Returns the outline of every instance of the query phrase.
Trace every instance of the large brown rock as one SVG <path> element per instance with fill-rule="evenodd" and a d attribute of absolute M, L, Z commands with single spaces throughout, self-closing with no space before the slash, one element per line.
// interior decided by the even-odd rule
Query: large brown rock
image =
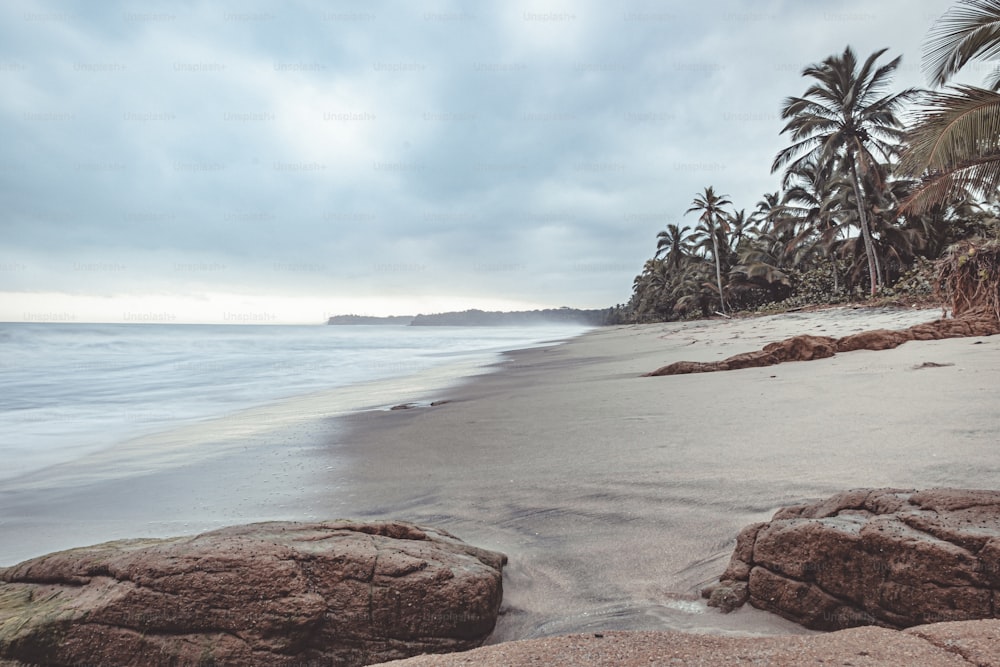
<path fill-rule="evenodd" d="M 501 572 L 506 556 L 467 545 L 445 532 L 397 522 L 356 523 L 339 521 L 315 523 L 273 522 L 226 528 L 191 537 L 118 541 L 43 556 L 0 571 L 0 665 L 175 665 L 198 664 L 253 665 L 362 665 L 415 655 L 463 650 L 481 645 L 494 627 L 502 597 Z"/>
<path fill-rule="evenodd" d="M 941 489 L 922 491 L 891 489 L 862 489 L 845 492 L 819 503 L 782 509 L 767 523 L 750 525 L 740 533 L 735 551 L 719 586 L 705 592 L 717 598 L 746 587 L 750 603 L 812 628 L 830 630 L 870 624 L 899 628 L 929 623 L 1000 617 L 1000 491 Z"/>

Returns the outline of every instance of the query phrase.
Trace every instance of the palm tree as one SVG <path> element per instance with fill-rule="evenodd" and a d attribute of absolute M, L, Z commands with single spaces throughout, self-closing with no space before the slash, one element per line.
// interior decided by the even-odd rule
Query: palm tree
<path fill-rule="evenodd" d="M 904 137 L 896 112 L 918 93 L 912 88 L 893 95 L 881 95 L 902 58 L 898 57 L 886 64 L 876 67 L 875 63 L 888 49 L 877 50 L 859 66 L 853 50 L 848 46 L 841 56 L 830 56 L 821 63 L 807 66 L 801 74 L 816 80 L 802 96 L 787 98 L 782 106 L 782 117 L 789 120 L 781 132 L 790 134 L 794 143 L 778 153 L 772 166 L 772 173 L 785 167 L 785 182 L 804 162 L 813 161 L 821 166 L 839 158 L 850 175 L 857 204 L 858 222 L 864 242 L 868 261 L 871 295 L 877 292 L 879 270 L 864 201 L 861 175 L 869 173 L 879 162 L 876 152 L 887 162 L 898 150 L 898 142 Z"/>
<path fill-rule="evenodd" d="M 747 239 L 753 223 L 753 217 L 746 215 L 745 209 L 744 209 L 727 214 L 726 220 L 731 236 L 731 242 L 730 244 L 732 252 L 738 252 L 743 244 Z"/>
<path fill-rule="evenodd" d="M 765 233 L 771 228 L 784 212 L 784 207 L 781 201 L 781 196 L 779 192 L 765 193 L 757 203 L 754 211 L 751 216 L 751 219 L 755 225 L 756 233 Z"/>
<path fill-rule="evenodd" d="M 769 301 L 776 301 L 786 297 L 792 285 L 784 268 L 788 263 L 784 252 L 787 246 L 787 239 L 783 238 L 780 230 L 773 229 L 758 231 L 739 248 L 737 262 L 730 272 L 730 288 L 739 293 L 748 293 L 755 289 L 766 293 Z"/>
<path fill-rule="evenodd" d="M 642 320 L 651 315 L 655 316 L 661 314 L 662 307 L 661 303 L 665 293 L 669 286 L 669 273 L 665 264 L 662 260 L 652 259 L 646 262 L 643 268 L 643 273 L 636 277 L 634 281 L 634 298 L 635 304 L 634 309 L 639 319 Z"/>
<path fill-rule="evenodd" d="M 838 219 L 838 202 L 835 195 L 840 177 L 835 177 L 836 170 L 830 162 L 823 169 L 811 161 L 806 161 L 791 175 L 783 199 L 784 213 L 778 220 L 779 231 L 789 231 L 791 235 L 785 251 L 790 257 L 793 266 L 815 257 L 826 258 L 829 262 L 834 292 L 840 292 L 838 265 L 835 251 L 844 228 Z"/>
<path fill-rule="evenodd" d="M 668 224 L 666 230 L 658 233 L 657 250 L 654 256 L 656 258 L 665 253 L 667 265 L 674 270 L 678 270 L 689 253 L 691 248 L 687 232 L 688 226 L 682 228 L 675 224 Z"/>
<path fill-rule="evenodd" d="M 677 314 L 686 315 L 696 307 L 704 318 L 711 315 L 711 306 L 716 297 L 716 286 L 712 284 L 710 277 L 711 270 L 707 262 L 689 263 L 678 278 L 673 294 L 677 298 L 672 308 L 673 312 Z"/>
<path fill-rule="evenodd" d="M 702 224 L 702 232 L 711 237 L 713 249 L 713 257 L 715 264 L 718 290 L 722 313 L 726 313 L 722 284 L 722 274 L 718 235 L 719 231 L 728 231 L 724 207 L 732 204 L 727 195 L 716 195 L 712 186 L 705 188 L 704 193 L 695 197 L 690 208 L 684 214 L 698 211 L 702 211 L 698 221 Z"/>
<path fill-rule="evenodd" d="M 919 232 L 900 223 L 899 203 L 910 189 L 911 183 L 905 179 L 891 178 L 888 165 L 880 165 L 878 175 L 873 171 L 863 181 L 865 197 L 866 213 L 873 232 L 877 232 L 874 250 L 880 266 L 880 280 L 885 284 L 893 283 L 907 265 L 912 263 L 919 240 Z M 853 198 L 853 189 L 842 183 L 834 196 L 842 202 L 842 208 L 848 210 L 856 208 Z M 845 254 L 850 255 L 852 250 L 861 257 L 855 240 L 849 239 L 840 246 Z"/>
<path fill-rule="evenodd" d="M 969 191 L 985 196 L 994 196 L 1000 184 L 1000 92 L 1000 67 L 988 77 L 987 88 L 963 85 L 952 86 L 947 90 L 928 93 L 924 99 L 924 109 L 916 114 L 914 126 L 908 136 L 909 146 L 900 165 L 904 174 L 925 179 L 904 202 L 905 211 L 919 213 Z M 941 86 L 972 60 L 1000 56 L 1000 0 L 961 0 L 936 22 L 925 49 L 924 65 L 934 85 Z"/>

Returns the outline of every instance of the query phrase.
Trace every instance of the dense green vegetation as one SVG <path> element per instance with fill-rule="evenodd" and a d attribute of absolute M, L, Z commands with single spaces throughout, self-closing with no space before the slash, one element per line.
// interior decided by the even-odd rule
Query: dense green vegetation
<path fill-rule="evenodd" d="M 987 78 L 988 89 L 958 84 L 932 90 L 888 92 L 901 59 L 885 60 L 885 48 L 860 61 L 850 47 L 804 69 L 805 91 L 780 105 L 789 145 L 775 156 L 770 170 L 781 174 L 781 191 L 764 194 L 748 213 L 710 186 L 695 196 L 687 212 L 700 214 L 694 227 L 671 224 L 657 234 L 656 252 L 635 279 L 630 301 L 615 308 L 612 322 L 664 321 L 737 311 L 833 303 L 906 294 L 932 294 L 939 278 L 933 264 L 956 243 L 973 239 L 1000 239 L 1000 68 Z M 1000 56 L 1000 0 L 961 0 L 934 24 L 923 62 L 934 86 L 944 86 L 966 63 Z"/>

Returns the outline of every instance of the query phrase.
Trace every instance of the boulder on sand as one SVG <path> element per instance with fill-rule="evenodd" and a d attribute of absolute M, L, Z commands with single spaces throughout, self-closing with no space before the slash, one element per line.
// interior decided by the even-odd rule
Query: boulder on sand
<path fill-rule="evenodd" d="M 919 491 L 894 489 L 861 489 L 844 492 L 818 503 L 780 509 L 770 522 L 751 525 L 740 532 L 731 562 L 717 585 L 702 592 L 717 599 L 748 598 L 752 605 L 778 614 L 812 629 L 833 630 L 869 624 L 897 628 L 947 621 L 996 618 L 1000 612 L 1000 491 L 949 489 Z"/>
<path fill-rule="evenodd" d="M 501 602 L 503 554 L 475 548 L 444 532 L 399 522 L 358 523 L 340 521 L 311 523 L 273 522 L 231 527 L 191 537 L 125 540 L 51 554 L 0 570 L 0 665 L 142 665 L 215 664 L 238 665 L 363 665 L 421 654 L 466 650 L 480 645 L 493 630 Z"/>

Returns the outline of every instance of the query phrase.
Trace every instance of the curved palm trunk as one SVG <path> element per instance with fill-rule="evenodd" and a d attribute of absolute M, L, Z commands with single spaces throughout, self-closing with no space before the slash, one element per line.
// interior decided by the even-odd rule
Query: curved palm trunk
<path fill-rule="evenodd" d="M 714 221 L 713 219 L 711 226 L 711 230 L 713 243 L 714 256 L 717 276 L 717 284 L 719 292 L 721 308 L 722 313 L 726 314 L 726 309 L 722 286 L 721 273 L 721 265 L 719 255 L 718 239 Z"/>
<path fill-rule="evenodd" d="M 870 280 L 870 295 L 875 297 L 879 284 L 879 278 L 881 274 L 881 268 L 875 251 L 867 218 L 860 180 L 857 171 L 854 153 L 850 151 L 849 156 L 853 187 L 859 216 L 859 222 L 865 247 L 868 264 Z"/>

